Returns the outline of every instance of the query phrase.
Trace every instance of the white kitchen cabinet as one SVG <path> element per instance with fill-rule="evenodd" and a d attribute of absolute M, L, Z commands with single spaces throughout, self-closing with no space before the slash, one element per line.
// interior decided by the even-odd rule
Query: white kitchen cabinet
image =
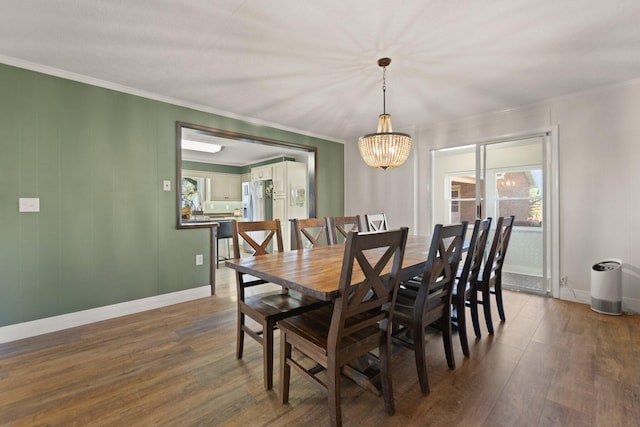
<path fill-rule="evenodd" d="M 251 168 L 251 179 L 252 181 L 272 179 L 272 165 L 266 165 L 264 166 L 260 166 Z"/>
<path fill-rule="evenodd" d="M 273 164 L 272 172 L 273 178 L 273 197 L 285 197 L 286 188 L 287 182 L 287 164 L 292 162 L 282 162 L 280 163 Z"/>
<path fill-rule="evenodd" d="M 283 235 L 285 250 L 289 250 L 291 238 L 290 227 L 290 220 L 297 218 L 299 219 L 308 218 L 308 181 L 306 164 L 298 162 L 285 161 L 285 162 L 276 163 L 272 165 L 273 181 L 273 219 L 280 219 Z"/>
<path fill-rule="evenodd" d="M 242 199 L 241 175 L 234 174 L 214 173 L 210 173 L 211 181 L 211 192 L 210 194 L 211 200 L 218 201 L 241 201 Z"/>

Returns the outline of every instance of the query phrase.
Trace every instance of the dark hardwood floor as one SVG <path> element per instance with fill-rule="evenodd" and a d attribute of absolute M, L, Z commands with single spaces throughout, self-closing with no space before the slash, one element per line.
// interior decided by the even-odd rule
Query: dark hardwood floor
<path fill-rule="evenodd" d="M 186 426 L 311 426 L 328 424 L 326 396 L 293 372 L 289 405 L 278 403 L 278 374 L 274 375 L 274 391 L 267 392 L 263 389 L 261 350 L 253 340 L 246 341 L 244 360 L 235 359 L 235 288 L 233 276 L 222 267 L 219 271 L 218 295 L 24 340 L 0 345 L 0 425 L 22 426 L 151 425 Z M 393 356 L 393 382 L 396 410 L 394 417 L 385 414 L 382 399 L 343 379 L 342 404 L 344 425 L 358 426 L 637 426 L 640 419 L 640 316 L 608 316 L 592 312 L 588 306 L 544 297 L 505 291 L 506 323 L 497 323 L 495 336 L 484 335 L 480 340 L 471 339 L 471 358 L 464 358 L 456 334 L 454 344 L 457 369 L 448 370 L 440 336 L 434 333 L 429 341 L 428 354 L 431 395 L 423 396 L 418 387 L 413 356 L 408 349 L 398 349 Z"/>

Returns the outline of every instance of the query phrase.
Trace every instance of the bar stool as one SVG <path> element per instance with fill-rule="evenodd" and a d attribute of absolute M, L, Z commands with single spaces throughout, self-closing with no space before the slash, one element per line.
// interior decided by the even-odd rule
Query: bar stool
<path fill-rule="evenodd" d="M 216 262 L 216 268 L 219 268 L 219 261 L 231 259 L 230 246 L 229 239 L 233 238 L 232 227 L 232 221 L 220 221 L 217 230 L 217 239 L 216 243 L 218 256 Z M 220 251 L 219 244 L 221 239 L 224 239 L 226 242 L 226 257 L 220 255 Z"/>

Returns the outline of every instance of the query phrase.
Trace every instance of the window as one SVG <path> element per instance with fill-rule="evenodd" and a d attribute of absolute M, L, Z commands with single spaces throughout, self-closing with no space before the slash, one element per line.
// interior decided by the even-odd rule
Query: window
<path fill-rule="evenodd" d="M 446 193 L 450 195 L 448 202 L 448 216 L 450 224 L 458 223 L 462 221 L 473 223 L 476 217 L 476 204 L 475 200 L 476 194 L 476 180 L 474 176 L 470 175 L 452 175 L 448 177 L 448 185 L 450 190 Z"/>
<path fill-rule="evenodd" d="M 496 196 L 496 208 L 497 216 L 504 216 L 515 215 L 515 221 L 514 225 L 518 226 L 537 227 L 541 227 L 542 223 L 542 169 L 527 169 L 529 170 L 505 171 L 499 171 L 495 174 Z"/>

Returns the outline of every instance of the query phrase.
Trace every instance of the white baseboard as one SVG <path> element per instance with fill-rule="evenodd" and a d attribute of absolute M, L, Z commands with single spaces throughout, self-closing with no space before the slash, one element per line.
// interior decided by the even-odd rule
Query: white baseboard
<path fill-rule="evenodd" d="M 0 327 L 0 343 L 4 343 L 57 331 L 100 321 L 170 305 L 210 296 L 211 292 L 210 285 L 200 287 L 121 303 L 77 312 Z"/>
<path fill-rule="evenodd" d="M 560 299 L 591 305 L 591 296 L 590 291 L 574 289 L 566 286 L 560 286 Z M 635 314 L 640 313 L 640 299 L 623 297 L 622 304 L 622 311 L 626 314 Z"/>

